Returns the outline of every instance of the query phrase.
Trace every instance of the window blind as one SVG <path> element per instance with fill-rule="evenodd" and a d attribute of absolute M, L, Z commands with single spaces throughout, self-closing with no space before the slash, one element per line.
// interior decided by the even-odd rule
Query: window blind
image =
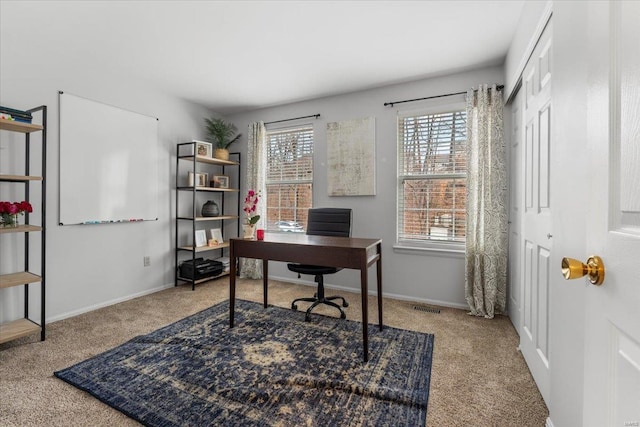
<path fill-rule="evenodd" d="M 267 171 L 266 182 L 301 181 L 312 181 L 313 163 L 313 127 L 304 127 L 306 128 L 293 129 L 267 132 L 268 141 L 267 154 Z"/>
<path fill-rule="evenodd" d="M 398 219 L 397 239 L 400 244 L 418 245 L 431 242 L 460 243 L 465 241 L 466 174 L 467 170 L 466 145 L 466 111 L 451 111 L 441 113 L 406 116 L 398 118 Z"/>
<path fill-rule="evenodd" d="M 267 156 L 266 179 L 265 183 L 267 191 L 266 203 L 267 209 L 267 229 L 271 231 L 287 231 L 302 232 L 306 226 L 307 211 L 312 205 L 313 157 L 313 126 L 308 126 L 267 131 Z"/>

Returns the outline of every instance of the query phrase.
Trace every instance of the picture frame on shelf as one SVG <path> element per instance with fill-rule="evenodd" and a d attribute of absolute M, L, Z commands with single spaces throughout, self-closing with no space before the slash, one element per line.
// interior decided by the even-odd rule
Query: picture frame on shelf
<path fill-rule="evenodd" d="M 193 141 L 197 144 L 195 149 L 197 157 L 198 156 L 211 158 L 213 155 L 213 147 L 212 143 L 210 143 L 202 141 Z"/>
<path fill-rule="evenodd" d="M 211 237 L 210 242 L 210 246 L 216 246 L 220 245 L 224 243 L 221 229 L 220 228 L 216 228 L 214 229 L 210 229 Z"/>
<path fill-rule="evenodd" d="M 217 188 L 228 189 L 229 187 L 229 177 L 224 175 L 216 175 L 214 176 L 213 176 L 211 181 L 212 187 Z"/>
<path fill-rule="evenodd" d="M 209 179 L 208 181 L 209 174 L 207 173 L 198 173 L 196 174 L 197 180 L 197 186 L 200 187 L 207 187 L 208 185 Z"/>
<path fill-rule="evenodd" d="M 206 232 L 205 230 L 196 230 L 195 233 L 195 247 L 202 247 L 207 245 L 207 241 Z"/>
<path fill-rule="evenodd" d="M 195 186 L 198 187 L 207 187 L 208 185 L 208 178 L 209 174 L 207 173 L 198 173 L 188 172 L 188 186 L 191 187 Z"/>

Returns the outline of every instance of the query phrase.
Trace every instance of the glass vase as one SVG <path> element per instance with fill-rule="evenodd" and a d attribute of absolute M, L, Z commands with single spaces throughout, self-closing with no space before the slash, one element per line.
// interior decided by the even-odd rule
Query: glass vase
<path fill-rule="evenodd" d="M 1 215 L 0 222 L 0 227 L 5 228 L 11 228 L 18 227 L 18 215 L 16 214 L 10 214 L 4 213 Z"/>
<path fill-rule="evenodd" d="M 243 238 L 246 239 L 255 239 L 255 234 L 256 226 L 254 225 L 247 224 L 243 225 Z"/>

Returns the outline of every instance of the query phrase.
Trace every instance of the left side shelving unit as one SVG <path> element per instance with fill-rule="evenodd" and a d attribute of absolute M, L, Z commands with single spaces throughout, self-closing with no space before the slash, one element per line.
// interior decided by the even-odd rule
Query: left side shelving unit
<path fill-rule="evenodd" d="M 24 316 L 20 319 L 0 324 L 0 344 L 40 332 L 40 341 L 45 341 L 45 296 L 46 234 L 45 230 L 46 218 L 46 148 L 47 106 L 41 106 L 25 111 L 41 116 L 41 124 L 26 123 L 4 119 L 0 119 L 0 131 L 24 134 L 24 175 L 0 174 L 0 182 L 4 182 L 14 185 L 23 186 L 24 200 L 32 204 L 34 212 L 40 212 L 40 225 L 31 224 L 29 212 L 24 214 L 24 224 L 8 228 L 0 228 L 0 239 L 5 236 L 16 233 L 24 235 L 24 270 L 6 274 L 0 274 L 0 289 L 23 286 L 24 290 Z M 40 322 L 32 321 L 29 311 L 30 307 L 29 286 L 39 284 L 40 288 Z M 40 241 L 40 261 L 39 270 L 35 270 L 30 263 L 33 259 L 30 253 L 30 235 L 34 233 L 38 233 Z M 40 184 L 40 200 L 36 201 L 31 196 L 32 190 L 31 186 Z M 31 134 L 40 133 L 41 144 L 31 141 Z M 40 159 L 34 155 L 33 145 L 40 145 L 41 151 Z M 12 144 L 20 139 L 16 138 L 9 138 Z M 39 171 L 39 175 L 33 175 L 31 171 Z M 0 199 L 5 198 L 0 194 Z"/>

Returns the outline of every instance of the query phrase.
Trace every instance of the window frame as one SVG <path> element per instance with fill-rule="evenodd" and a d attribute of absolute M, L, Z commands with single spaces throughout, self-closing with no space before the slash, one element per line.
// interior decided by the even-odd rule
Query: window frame
<path fill-rule="evenodd" d="M 312 122 L 289 125 L 285 125 L 270 127 L 269 125 L 265 130 L 265 177 L 264 184 L 265 194 L 264 198 L 265 204 L 265 227 L 269 232 L 278 233 L 288 233 L 289 231 L 273 228 L 269 228 L 270 224 L 268 217 L 269 202 L 268 197 L 268 186 L 276 184 L 281 185 L 291 185 L 306 184 L 310 185 L 311 201 L 309 208 L 313 207 L 313 186 L 315 170 L 314 166 L 315 160 L 315 142 L 316 132 Z M 298 131 L 305 131 L 309 129 L 311 133 L 311 173 L 309 178 L 301 179 L 290 179 L 273 181 L 269 179 L 269 156 L 270 134 L 277 133 L 282 133 Z M 295 233 L 302 233 L 306 232 L 306 221 L 302 230 Z M 278 205 L 281 210 L 282 208 L 279 201 Z M 296 206 L 295 210 L 299 210 Z"/>
<path fill-rule="evenodd" d="M 395 242 L 394 248 L 401 251 L 405 250 L 412 251 L 430 251 L 455 254 L 464 254 L 466 245 L 465 241 L 439 240 L 425 238 L 425 240 L 401 239 L 400 227 L 403 222 L 400 217 L 404 214 L 404 201 L 400 202 L 403 196 L 403 183 L 407 178 L 411 180 L 424 179 L 423 177 L 428 176 L 428 179 L 458 179 L 463 178 L 467 182 L 468 171 L 463 173 L 439 174 L 430 174 L 419 176 L 413 175 L 409 176 L 402 174 L 404 160 L 402 156 L 404 142 L 401 138 L 401 120 L 413 117 L 456 112 L 466 112 L 466 102 L 463 100 L 443 104 L 428 106 L 422 108 L 409 110 L 397 110 L 396 121 L 396 152 L 397 156 L 396 183 L 396 219 Z M 465 231 L 465 240 L 466 240 L 466 229 Z"/>

